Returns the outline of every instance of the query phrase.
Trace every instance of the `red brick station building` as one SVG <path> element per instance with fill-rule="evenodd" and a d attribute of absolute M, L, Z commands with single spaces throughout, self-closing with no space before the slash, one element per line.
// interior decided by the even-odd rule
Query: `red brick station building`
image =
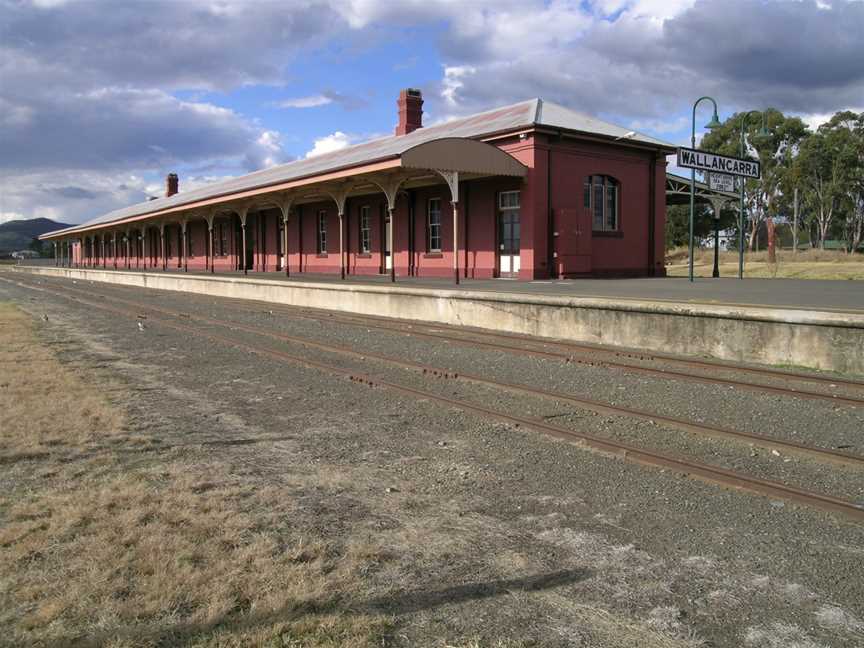
<path fill-rule="evenodd" d="M 351 276 L 479 278 L 508 277 L 524 280 L 597 276 L 663 276 L 667 157 L 676 147 L 537 98 L 434 126 L 422 127 L 422 95 L 417 89 L 402 90 L 397 103 L 399 120 L 394 135 L 179 193 L 175 174 L 167 176 L 166 196 L 123 208 L 76 226 L 42 235 L 56 245 L 58 265 L 126 270 L 310 273 Z"/>

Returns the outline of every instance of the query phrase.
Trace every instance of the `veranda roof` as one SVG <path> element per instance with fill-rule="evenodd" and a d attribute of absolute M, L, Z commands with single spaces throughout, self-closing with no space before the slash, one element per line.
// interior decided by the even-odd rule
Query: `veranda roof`
<path fill-rule="evenodd" d="M 473 147 L 463 142 L 527 129 L 544 127 L 610 139 L 622 139 L 652 148 L 673 151 L 674 145 L 664 142 L 540 99 L 534 99 L 436 125 L 421 128 L 407 135 L 390 136 L 355 145 L 329 153 L 284 164 L 179 193 L 118 209 L 78 225 L 44 234 L 40 238 L 47 239 L 64 236 L 106 225 L 118 225 L 125 222 L 232 199 L 351 176 L 350 170 L 383 171 L 400 168 L 426 168 L 477 173 L 485 165 L 489 175 L 524 175 L 524 167 L 509 155 L 493 146 Z"/>

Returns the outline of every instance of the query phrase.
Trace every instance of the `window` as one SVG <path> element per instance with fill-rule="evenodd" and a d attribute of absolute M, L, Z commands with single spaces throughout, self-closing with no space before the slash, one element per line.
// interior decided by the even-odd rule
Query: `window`
<path fill-rule="evenodd" d="M 619 182 L 612 177 L 599 175 L 586 177 L 583 193 L 584 207 L 592 212 L 593 231 L 617 231 L 619 227 Z"/>
<path fill-rule="evenodd" d="M 499 207 L 501 210 L 512 209 L 519 209 L 520 207 L 521 192 L 517 190 L 513 191 L 507 191 L 499 193 Z"/>
<path fill-rule="evenodd" d="M 317 250 L 318 254 L 327 254 L 327 238 L 326 219 L 327 213 L 325 209 L 318 212 L 317 221 Z"/>
<path fill-rule="evenodd" d="M 359 227 L 360 225 L 360 236 L 359 240 L 360 244 L 360 252 L 364 254 L 369 254 L 371 251 L 371 223 L 370 206 L 362 206 L 360 210 Z"/>
<path fill-rule="evenodd" d="M 441 202 L 440 198 L 434 198 L 429 200 L 428 204 L 427 219 L 427 252 L 441 252 L 442 246 L 441 219 Z"/>
<path fill-rule="evenodd" d="M 189 224 L 186 231 L 187 243 L 187 247 L 188 257 L 193 258 L 194 254 L 193 244 L 194 238 L 192 235 L 193 228 L 191 224 Z"/>
<path fill-rule="evenodd" d="M 506 191 L 499 194 L 498 204 L 500 212 L 498 224 L 499 252 L 502 256 L 516 256 L 520 255 L 521 237 L 520 191 Z"/>
<path fill-rule="evenodd" d="M 215 235 L 215 246 L 216 248 L 214 256 L 226 256 L 228 252 L 228 228 L 224 222 L 220 222 L 215 225 L 216 230 Z"/>

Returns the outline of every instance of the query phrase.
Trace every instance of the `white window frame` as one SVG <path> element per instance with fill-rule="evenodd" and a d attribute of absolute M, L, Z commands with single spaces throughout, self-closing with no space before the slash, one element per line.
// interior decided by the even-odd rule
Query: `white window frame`
<path fill-rule="evenodd" d="M 442 203 L 440 197 L 430 198 L 427 203 L 427 252 L 432 253 L 441 253 L 443 246 L 442 217 Z M 432 218 L 433 213 L 437 213 L 437 222 L 433 223 Z M 433 203 L 437 203 L 437 209 L 433 209 Z M 437 238 L 437 247 L 435 244 Z"/>
<path fill-rule="evenodd" d="M 521 190 L 512 190 L 510 191 L 503 191 L 499 193 L 499 209 L 503 211 L 513 209 L 520 209 L 521 205 Z"/>
<path fill-rule="evenodd" d="M 359 245 L 361 254 L 371 254 L 371 208 L 368 204 L 360 207 L 360 214 L 359 218 L 360 226 L 360 238 Z"/>
<path fill-rule="evenodd" d="M 317 254 L 322 255 L 327 254 L 327 210 L 319 210 L 317 216 L 317 235 L 316 239 L 317 247 Z"/>

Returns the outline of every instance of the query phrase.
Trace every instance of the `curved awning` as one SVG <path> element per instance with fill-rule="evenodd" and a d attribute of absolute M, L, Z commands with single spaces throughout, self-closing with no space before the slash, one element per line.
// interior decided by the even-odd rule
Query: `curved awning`
<path fill-rule="evenodd" d="M 528 170 L 526 166 L 501 149 L 484 142 L 463 138 L 443 138 L 419 144 L 401 153 L 401 166 L 405 168 L 456 171 L 461 173 L 494 176 L 526 177 Z"/>

